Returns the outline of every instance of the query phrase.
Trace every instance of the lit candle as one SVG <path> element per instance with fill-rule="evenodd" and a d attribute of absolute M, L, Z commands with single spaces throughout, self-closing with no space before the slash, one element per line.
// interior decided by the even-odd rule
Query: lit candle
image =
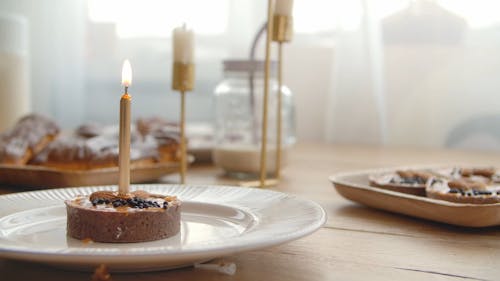
<path fill-rule="evenodd" d="M 130 62 L 125 59 L 122 69 L 122 84 L 125 89 L 120 101 L 120 113 L 119 136 L 119 194 L 126 194 L 129 192 L 130 176 L 130 144 L 131 140 L 130 136 L 131 104 L 131 97 L 128 93 L 128 88 L 131 84 L 132 78 L 132 72 Z"/>
<path fill-rule="evenodd" d="M 292 16 L 293 0 L 276 0 L 274 14 L 278 15 L 287 16 L 289 17 Z"/>
<path fill-rule="evenodd" d="M 180 27 L 178 27 L 173 30 L 173 46 L 174 62 L 186 64 L 190 64 L 194 63 L 194 32 L 186 27 L 186 24 L 184 24 Z"/>

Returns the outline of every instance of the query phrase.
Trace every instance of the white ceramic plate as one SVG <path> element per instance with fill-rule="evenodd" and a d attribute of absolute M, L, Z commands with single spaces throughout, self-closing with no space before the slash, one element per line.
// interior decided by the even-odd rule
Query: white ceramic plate
<path fill-rule="evenodd" d="M 222 256 L 244 251 L 259 249 L 287 242 L 312 233 L 325 223 L 326 215 L 323 209 L 316 203 L 287 194 L 261 189 L 221 186 L 138 185 L 132 185 L 131 190 L 141 189 L 155 193 L 177 195 L 183 202 L 181 233 L 171 238 L 151 242 L 118 244 L 110 243 L 86 243 L 66 236 L 66 212 L 63 200 L 82 194 L 89 194 L 98 190 L 115 190 L 117 186 L 108 186 L 56 189 L 12 194 L 0 196 L 0 257 L 37 262 L 89 271 L 99 264 L 105 264 L 113 271 L 152 271 L 184 266 Z"/>

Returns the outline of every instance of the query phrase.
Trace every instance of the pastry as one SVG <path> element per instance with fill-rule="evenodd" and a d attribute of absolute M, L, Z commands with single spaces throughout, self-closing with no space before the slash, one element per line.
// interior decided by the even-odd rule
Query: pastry
<path fill-rule="evenodd" d="M 27 163 L 31 158 L 39 152 L 53 140 L 58 134 L 60 129 L 57 124 L 48 118 L 37 114 L 30 114 L 20 119 L 13 128 L 7 131 L 0 136 L 0 163 L 3 164 L 22 165 Z"/>
<path fill-rule="evenodd" d="M 398 171 L 386 173 L 370 175 L 369 178 L 370 185 L 377 187 L 394 191 L 406 193 L 421 196 L 425 196 L 425 192 L 426 182 L 433 176 L 429 173 L 424 171 L 410 170 L 396 170 Z"/>
<path fill-rule="evenodd" d="M 80 196 L 72 200 L 65 200 L 67 212 L 67 235 L 80 240 L 89 239 L 95 242 L 105 242 L 124 243 L 149 241 L 167 238 L 175 235 L 180 231 L 181 201 L 174 196 L 164 196 L 141 191 L 137 191 L 124 195 L 120 195 L 116 192 L 106 191 L 100 191 L 87 196 Z"/>
<path fill-rule="evenodd" d="M 119 154 L 117 137 L 112 135 L 100 135 L 95 137 L 87 138 L 72 134 L 61 136 L 51 143 L 30 162 L 30 164 L 69 170 L 84 170 L 114 167 L 118 166 L 118 156 Z M 159 156 L 157 143 L 152 136 L 141 138 L 136 136 L 132 138 L 130 154 L 131 164 L 132 167 L 150 165 L 158 161 Z"/>
<path fill-rule="evenodd" d="M 136 122 L 135 121 L 137 129 L 142 135 L 146 135 L 151 133 L 160 129 L 166 129 L 172 131 L 179 131 L 179 126 L 175 123 L 169 122 L 159 117 L 155 116 L 156 117 L 142 118 L 138 118 Z"/>
<path fill-rule="evenodd" d="M 165 162 L 178 161 L 179 157 L 178 155 L 180 147 L 180 129 L 177 124 L 168 122 L 158 117 L 153 117 L 149 118 L 139 118 L 136 122 L 136 126 L 140 134 L 144 136 L 151 135 L 157 140 L 158 144 L 158 148 L 161 162 Z"/>
<path fill-rule="evenodd" d="M 157 141 L 158 145 L 159 156 L 160 162 L 164 162 L 179 161 L 179 155 L 178 155 L 180 148 L 180 133 L 178 130 L 167 127 L 163 127 L 151 132 L 151 134 L 155 139 Z"/>
<path fill-rule="evenodd" d="M 104 131 L 103 126 L 100 125 L 96 123 L 88 123 L 81 125 L 75 130 L 75 134 L 84 138 L 90 138 L 95 137 L 101 135 Z"/>
<path fill-rule="evenodd" d="M 448 179 L 441 178 L 437 179 L 432 179 L 427 183 L 426 190 L 427 196 L 431 198 L 461 203 L 484 204 L 500 203 L 500 184 L 492 182 L 486 183 L 483 181 L 476 181 L 469 179 Z"/>
<path fill-rule="evenodd" d="M 450 167 L 448 168 L 436 169 L 434 173 L 439 177 L 443 177 L 448 179 L 457 180 L 467 180 L 478 181 L 486 183 L 495 182 L 500 182 L 500 175 L 495 167 Z"/>
<path fill-rule="evenodd" d="M 57 124 L 45 117 L 33 114 L 20 119 L 15 127 L 0 136 L 0 164 L 6 164 L 23 165 L 28 164 L 70 170 L 86 170 L 113 167 L 117 166 L 118 160 L 118 140 L 119 130 L 117 126 L 104 126 L 94 123 L 88 123 L 80 126 L 73 132 L 66 132 L 58 136 L 59 130 Z M 180 136 L 178 126 L 158 118 L 138 119 L 137 125 L 131 125 L 131 149 L 130 154 L 132 167 L 151 165 L 160 162 L 171 162 L 180 160 L 178 156 Z"/>

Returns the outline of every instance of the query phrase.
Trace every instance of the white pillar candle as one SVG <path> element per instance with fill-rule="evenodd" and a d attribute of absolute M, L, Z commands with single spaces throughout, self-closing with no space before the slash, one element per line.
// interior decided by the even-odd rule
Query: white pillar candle
<path fill-rule="evenodd" d="M 186 27 L 185 23 L 183 26 L 175 28 L 173 31 L 173 46 L 174 62 L 186 64 L 190 64 L 194 63 L 194 32 Z"/>
<path fill-rule="evenodd" d="M 30 112 L 30 87 L 28 63 L 28 22 L 24 17 L 11 15 L 0 15 L 0 132 L 5 130 L 14 125 L 17 120 L 22 116 Z"/>
<path fill-rule="evenodd" d="M 293 0 L 276 0 L 275 4 L 275 8 L 274 13 L 275 15 L 290 16 L 288 17 L 292 16 L 293 2 Z"/>

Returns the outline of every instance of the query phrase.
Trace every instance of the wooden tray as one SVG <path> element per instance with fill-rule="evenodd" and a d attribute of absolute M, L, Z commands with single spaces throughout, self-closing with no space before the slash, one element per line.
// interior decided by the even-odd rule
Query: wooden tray
<path fill-rule="evenodd" d="M 81 186 L 117 184 L 118 180 L 118 167 L 90 170 L 63 170 L 52 168 L 37 166 L 18 166 L 0 165 L 0 184 L 12 186 L 19 186 L 36 189 L 45 188 Z M 176 173 L 179 171 L 179 162 L 170 162 L 168 163 L 158 163 L 141 167 L 131 167 L 131 183 L 142 183 L 155 180 L 167 174 Z"/>
<path fill-rule="evenodd" d="M 496 226 L 500 225 L 500 203 L 483 205 L 455 203 L 392 191 L 370 186 L 368 178 L 369 174 L 375 174 L 393 171 L 396 169 L 377 170 L 368 170 L 334 175 L 329 178 L 339 194 L 348 199 L 371 207 L 393 212 L 444 223 L 461 226 L 472 227 L 481 227 Z"/>

